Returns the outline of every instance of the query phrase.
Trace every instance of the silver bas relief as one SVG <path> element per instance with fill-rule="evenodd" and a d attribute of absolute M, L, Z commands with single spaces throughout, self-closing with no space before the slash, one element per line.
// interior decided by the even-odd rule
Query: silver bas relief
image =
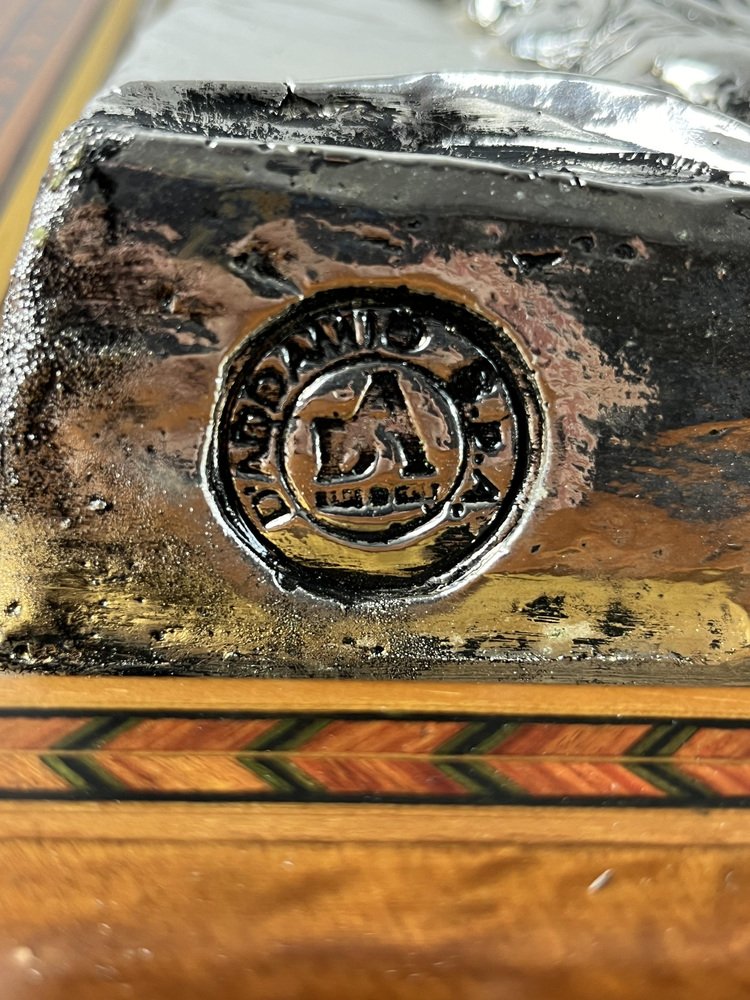
<path fill-rule="evenodd" d="M 746 120 L 750 119 L 750 9 L 744 0 L 718 0 L 706 3 L 695 0 L 536 0 L 460 0 L 471 20 L 498 39 L 500 57 L 514 57 L 547 69 L 661 88 L 681 94 L 687 100 Z"/>

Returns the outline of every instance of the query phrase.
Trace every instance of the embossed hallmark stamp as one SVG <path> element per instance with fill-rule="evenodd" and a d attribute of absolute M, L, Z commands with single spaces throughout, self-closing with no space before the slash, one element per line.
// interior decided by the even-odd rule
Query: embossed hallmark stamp
<path fill-rule="evenodd" d="M 322 293 L 296 305 L 246 340 L 227 365 L 208 454 L 207 480 L 216 505 L 233 533 L 276 572 L 282 583 L 346 600 L 396 593 L 424 593 L 468 574 L 520 520 L 540 462 L 541 411 L 531 376 L 507 332 L 459 304 L 404 289 L 383 288 Z"/>

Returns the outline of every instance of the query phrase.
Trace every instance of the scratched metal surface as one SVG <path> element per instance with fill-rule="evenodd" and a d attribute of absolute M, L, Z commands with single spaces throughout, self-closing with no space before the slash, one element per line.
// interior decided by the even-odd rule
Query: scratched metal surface
<path fill-rule="evenodd" d="M 61 145 L 21 261 L 5 322 L 2 379 L 2 656 L 7 666 L 49 670 L 695 682 L 743 683 L 747 659 L 747 399 L 745 360 L 749 197 L 744 176 L 745 126 L 670 99 L 664 120 L 691 124 L 692 156 L 679 156 L 666 128 L 661 151 L 648 94 L 581 82 L 498 76 L 310 89 L 203 87 L 125 92 L 108 100 Z M 651 148 L 633 149 L 640 124 L 606 135 L 613 94 L 643 108 Z M 549 114 L 538 124 L 533 88 Z M 527 121 L 519 107 L 518 90 L 526 87 Z"/>

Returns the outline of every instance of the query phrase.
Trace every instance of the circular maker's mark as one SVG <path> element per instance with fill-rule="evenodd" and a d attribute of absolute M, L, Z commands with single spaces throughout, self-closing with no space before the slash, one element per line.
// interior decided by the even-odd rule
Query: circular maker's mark
<path fill-rule="evenodd" d="M 209 455 L 208 482 L 222 515 L 235 534 L 289 583 L 346 600 L 391 592 L 418 593 L 466 575 L 517 522 L 539 460 L 540 411 L 528 371 L 507 332 L 460 305 L 402 289 L 351 290 L 309 298 L 248 338 L 228 366 Z"/>

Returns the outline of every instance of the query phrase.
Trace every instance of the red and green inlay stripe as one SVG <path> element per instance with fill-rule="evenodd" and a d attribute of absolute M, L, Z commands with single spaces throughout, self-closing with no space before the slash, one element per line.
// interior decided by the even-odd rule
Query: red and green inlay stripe
<path fill-rule="evenodd" d="M 337 801 L 486 804 L 750 806 L 750 721 L 593 718 L 360 714 L 347 715 L 175 712 L 156 713 L 42 712 L 21 709 L 0 714 L 0 795 L 7 797 L 114 799 Z"/>

